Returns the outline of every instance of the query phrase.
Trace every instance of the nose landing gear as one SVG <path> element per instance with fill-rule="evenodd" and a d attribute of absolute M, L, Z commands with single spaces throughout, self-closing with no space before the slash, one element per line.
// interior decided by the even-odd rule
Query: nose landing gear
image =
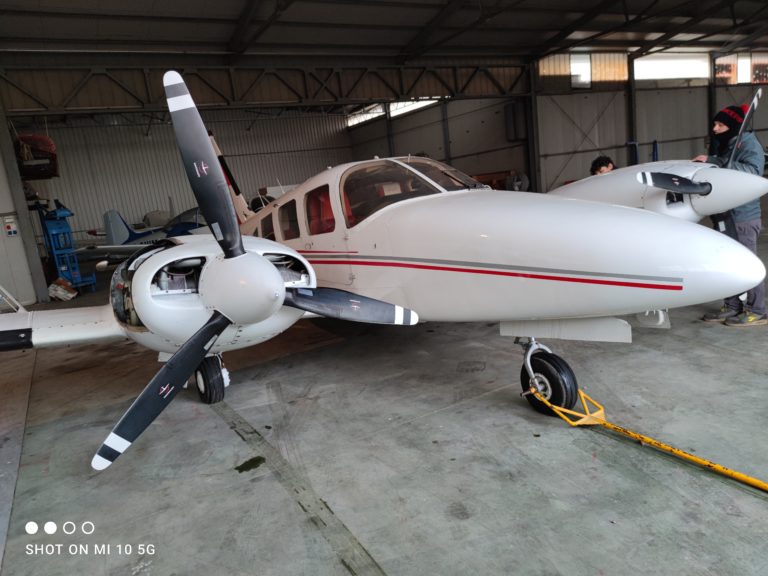
<path fill-rule="evenodd" d="M 542 414 L 555 415 L 553 411 L 531 393 L 532 387 L 553 405 L 569 409 L 574 406 L 578 398 L 578 385 L 575 375 L 570 367 L 562 358 L 551 352 L 549 348 L 539 343 L 533 338 L 529 338 L 526 342 L 522 342 L 520 338 L 516 338 L 515 342 L 523 347 L 525 356 L 520 376 L 523 395 L 534 409 Z"/>
<path fill-rule="evenodd" d="M 205 358 L 195 370 L 194 377 L 199 395 L 201 401 L 206 404 L 213 404 L 224 400 L 225 388 L 229 383 L 229 372 L 223 365 L 220 355 Z"/>

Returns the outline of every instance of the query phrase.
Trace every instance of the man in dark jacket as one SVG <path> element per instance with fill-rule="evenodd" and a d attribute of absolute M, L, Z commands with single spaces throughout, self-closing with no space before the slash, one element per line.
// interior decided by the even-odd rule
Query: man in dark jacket
<path fill-rule="evenodd" d="M 705 314 L 703 320 L 713 322 L 723 322 L 728 326 L 752 326 L 768 324 L 765 300 L 765 285 L 762 281 L 759 285 L 748 291 L 744 302 L 736 295 L 725 299 L 723 307 L 717 312 Z M 697 156 L 694 161 L 708 162 L 722 167 L 726 165 L 737 142 L 737 138 L 748 107 L 744 106 L 730 106 L 718 112 L 713 119 L 713 131 L 716 148 L 716 155 L 709 156 L 703 155 Z M 761 219 L 760 198 L 731 210 L 731 216 L 735 222 L 737 240 L 756 254 L 758 238 L 762 228 Z M 763 176 L 765 160 L 763 147 L 752 132 L 745 132 L 738 144 L 732 165 L 727 167 Z"/>

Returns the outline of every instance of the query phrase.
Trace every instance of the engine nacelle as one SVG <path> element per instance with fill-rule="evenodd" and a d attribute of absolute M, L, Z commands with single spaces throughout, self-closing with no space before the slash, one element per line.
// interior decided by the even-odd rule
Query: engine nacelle
<path fill-rule="evenodd" d="M 114 315 L 129 337 L 154 350 L 173 353 L 209 319 L 215 308 L 234 323 L 218 337 L 212 352 L 241 348 L 262 342 L 277 335 L 295 323 L 304 313 L 300 310 L 282 305 L 286 287 L 316 287 L 316 278 L 313 270 L 303 257 L 290 248 L 259 238 L 243 238 L 246 253 L 240 257 L 224 260 L 220 248 L 211 235 L 195 235 L 173 238 L 140 250 L 118 267 L 112 278 L 111 302 Z"/>

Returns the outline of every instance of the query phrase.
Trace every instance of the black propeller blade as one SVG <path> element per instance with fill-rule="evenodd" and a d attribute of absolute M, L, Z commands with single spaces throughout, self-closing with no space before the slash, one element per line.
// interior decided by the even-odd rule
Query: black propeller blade
<path fill-rule="evenodd" d="M 745 115 L 738 133 L 736 142 L 734 145 L 728 160 L 724 168 L 732 168 L 735 158 L 736 153 L 739 148 L 745 132 L 749 123 L 750 123 L 755 111 L 758 107 L 759 101 L 762 95 L 762 88 L 758 88 L 753 96 L 748 109 Z"/>
<path fill-rule="evenodd" d="M 287 289 L 284 304 L 290 306 L 326 317 L 359 322 L 382 324 L 413 325 L 418 322 L 418 315 L 414 311 L 371 298 L 332 288 L 320 288 L 310 289 Z"/>
<path fill-rule="evenodd" d="M 712 190 L 712 185 L 707 182 L 695 182 L 687 178 L 668 173 L 658 172 L 641 172 L 636 176 L 639 182 L 647 185 L 680 194 L 697 194 L 703 196 L 708 195 Z"/>
<path fill-rule="evenodd" d="M 213 235 L 217 239 L 226 259 L 244 254 L 244 250 L 237 220 L 229 195 L 226 181 L 217 157 L 210 143 L 209 137 L 198 111 L 180 74 L 169 70 L 163 77 L 164 86 L 174 129 L 186 172 L 201 211 Z"/>
<path fill-rule="evenodd" d="M 196 333 L 173 355 L 153 378 L 113 429 L 95 455 L 91 464 L 95 470 L 103 470 L 113 463 L 168 405 L 205 357 L 217 338 L 231 323 L 227 318 L 215 311 L 205 325 Z"/>

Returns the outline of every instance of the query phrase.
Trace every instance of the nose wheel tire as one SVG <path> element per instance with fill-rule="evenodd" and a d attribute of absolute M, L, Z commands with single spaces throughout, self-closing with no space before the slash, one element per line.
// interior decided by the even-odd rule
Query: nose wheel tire
<path fill-rule="evenodd" d="M 195 380 L 201 401 L 206 404 L 212 404 L 220 402 L 224 399 L 225 391 L 225 382 L 222 371 L 221 360 L 216 356 L 212 356 L 205 358 L 195 371 Z"/>
<path fill-rule="evenodd" d="M 572 409 L 578 398 L 578 386 L 575 375 L 569 365 L 560 357 L 550 352 L 540 351 L 531 356 L 531 364 L 536 380 L 536 386 L 541 395 L 554 405 L 568 409 Z M 534 409 L 543 414 L 554 415 L 554 412 L 532 394 L 526 394 L 525 397 Z M 524 392 L 529 390 L 531 386 L 531 379 L 524 365 L 521 370 L 521 385 Z"/>

